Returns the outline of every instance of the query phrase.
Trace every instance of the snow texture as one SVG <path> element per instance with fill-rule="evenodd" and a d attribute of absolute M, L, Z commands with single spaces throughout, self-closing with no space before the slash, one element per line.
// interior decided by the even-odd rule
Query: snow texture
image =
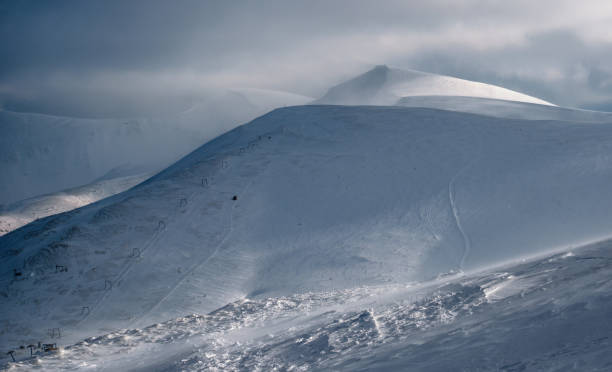
<path fill-rule="evenodd" d="M 612 129 L 609 125 L 551 121 L 515 120 L 423 108 L 378 107 L 304 106 L 276 110 L 211 141 L 169 168 L 132 189 L 77 210 L 37 220 L 0 238 L 2 306 L 0 340 L 3 349 L 50 338 L 49 329 L 60 328 L 63 345 L 122 328 L 140 327 L 193 313 L 205 314 L 234 301 L 293 295 L 428 280 L 442 273 L 467 271 L 523 256 L 604 239 L 610 234 Z"/>
<path fill-rule="evenodd" d="M 611 244 L 606 242 L 522 262 L 508 264 L 465 275 L 452 275 L 417 284 L 368 286 L 255 300 L 241 299 L 204 315 L 193 314 L 142 328 L 118 330 L 101 336 L 90 337 L 52 353 L 37 351 L 35 357 L 9 364 L 9 371 L 111 370 L 152 371 L 269 371 L 274 370 L 421 371 L 444 370 L 467 371 L 577 370 L 605 371 L 612 365 L 609 311 L 612 305 L 611 286 L 612 265 Z M 16 353 L 17 359 L 30 353 L 22 350 Z"/>
<path fill-rule="evenodd" d="M 611 291 L 612 130 L 610 114 L 560 108 L 521 93 L 470 81 L 381 67 L 333 88 L 318 102 L 364 106 L 312 105 L 277 109 L 212 140 L 153 177 L 121 193 L 74 210 L 42 218 L 0 237 L 0 350 L 15 349 L 16 364 L 5 355 L 0 360 L 8 370 L 270 370 L 509 370 L 608 370 L 612 364 L 609 354 Z M 19 345 L 56 342 L 61 348 L 56 352 L 19 349 Z M 277 102 L 277 97 L 252 90 L 238 90 L 228 93 L 236 100 L 252 95 Z M 200 104 L 182 114 L 189 123 L 211 110 Z M 118 179 L 116 174 L 102 182 Z"/>

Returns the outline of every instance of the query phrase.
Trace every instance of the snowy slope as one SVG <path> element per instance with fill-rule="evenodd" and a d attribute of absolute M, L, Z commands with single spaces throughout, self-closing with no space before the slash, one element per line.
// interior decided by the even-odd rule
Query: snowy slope
<path fill-rule="evenodd" d="M 124 191 L 134 186 L 143 181 L 152 175 L 151 173 L 139 173 L 136 171 L 131 171 L 126 175 L 121 175 L 115 176 L 111 174 L 90 184 L 71 189 L 66 190 L 56 193 L 48 194 L 24 200 L 11 204 L 0 210 L 0 236 L 16 229 L 37 219 L 72 210 L 91 203 Z"/>
<path fill-rule="evenodd" d="M 373 371 L 436 371 L 607 370 L 612 362 L 609 313 L 611 306 L 612 245 L 608 242 L 520 263 L 513 263 L 462 276 L 456 275 L 416 284 L 355 287 L 349 290 L 307 293 L 283 297 L 236 301 L 206 315 L 189 315 L 139 329 L 120 330 L 98 337 L 91 337 L 65 348 L 58 354 L 41 354 L 35 359 L 12 365 L 11 371 L 26 371 L 34 368 L 44 371 L 72 370 L 131 371 L 250 371 L 254 370 Z M 17 350 L 17 359 L 30 353 Z"/>
<path fill-rule="evenodd" d="M 453 96 L 474 97 L 524 102 L 545 105 L 551 105 L 549 102 L 498 86 L 451 77 L 410 70 L 402 70 L 381 65 L 357 77 L 333 87 L 321 98 L 314 104 L 369 105 L 395 105 L 400 98 L 415 96 Z"/>
<path fill-rule="evenodd" d="M 254 299 L 430 279 L 441 273 L 472 269 L 530 254 L 609 237 L 612 202 L 612 125 L 546 121 L 511 120 L 439 110 L 395 107 L 308 106 L 279 109 L 210 142 L 155 177 L 126 192 L 79 209 L 33 222 L 0 238 L 1 265 L 0 292 L 4 302 L 0 316 L 0 347 L 6 348 L 23 343 L 49 339 L 48 329 L 61 328 L 63 344 L 123 327 L 139 327 L 191 313 L 204 313 L 245 297 Z M 13 268 L 23 273 L 14 278 Z"/>
<path fill-rule="evenodd" d="M 181 113 L 165 117 L 122 119 L 85 119 L 0 111 L 0 200 L 0 204 L 8 204 L 27 198 L 71 188 L 92 182 L 112 169 L 121 166 L 141 167 L 150 171 L 161 170 L 203 143 L 243 123 L 277 107 L 310 102 L 311 98 L 283 92 L 249 89 L 236 89 L 212 94 L 195 103 L 191 109 Z"/>
<path fill-rule="evenodd" d="M 162 125 L 143 120 L 95 120 L 57 117 L 46 115 L 17 113 L 0 110 L 0 196 L 0 203 L 6 204 L 37 195 L 53 192 L 89 183 L 116 167 L 129 165 L 142 167 L 147 170 L 152 170 L 159 166 L 172 161 L 188 151 L 189 147 L 185 148 L 187 140 L 192 141 L 191 146 L 196 146 L 193 133 L 178 132 Z M 168 139 L 162 151 L 154 151 L 161 146 L 161 138 Z"/>
<path fill-rule="evenodd" d="M 606 112 L 567 108 L 522 102 L 495 99 L 471 97 L 451 96 L 414 96 L 401 98 L 397 103 L 398 106 L 431 108 L 454 111 L 464 112 L 511 119 L 542 120 L 548 120 L 569 121 L 591 123 L 612 123 L 612 113 Z"/>

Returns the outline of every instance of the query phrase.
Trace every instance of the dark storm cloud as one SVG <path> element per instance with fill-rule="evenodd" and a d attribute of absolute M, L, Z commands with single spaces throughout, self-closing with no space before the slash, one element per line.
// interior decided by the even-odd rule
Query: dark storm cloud
<path fill-rule="evenodd" d="M 4 1 L 0 7 L 0 101 L 5 108 L 89 116 L 131 115 L 181 109 L 193 98 L 218 87 L 245 86 L 286 90 L 313 96 L 320 95 L 326 87 L 376 64 L 385 63 L 405 68 L 414 68 L 504 85 L 560 104 L 587 107 L 606 107 L 612 100 L 611 71 L 604 61 L 609 61 L 612 42 L 612 7 L 609 1 L 530 1 L 505 2 L 474 0 L 442 1 L 327 1 Z"/>
<path fill-rule="evenodd" d="M 3 75 L 25 71 L 62 71 L 81 72 L 94 68 L 105 69 L 134 69 L 160 67 L 173 63 L 183 47 L 185 39 L 193 30 L 197 21 L 215 23 L 212 13 L 189 11 L 194 9 L 174 6 L 172 2 L 160 2 L 155 4 L 154 11 L 149 11 L 144 2 L 129 2 L 73 1 L 69 2 L 17 1 L 5 5 L 2 12 L 1 27 L 5 52 L 0 63 Z"/>
<path fill-rule="evenodd" d="M 590 44 L 581 39 L 571 30 L 560 29 L 540 33 L 526 37 L 525 42 L 500 49 L 492 49 L 480 50 L 462 47 L 443 50 L 424 51 L 408 61 L 400 60 L 399 64 L 407 63 L 415 67 L 475 80 L 481 80 L 524 92 L 531 95 L 545 98 L 560 105 L 593 108 L 611 107 L 612 101 L 612 70 L 608 62 L 612 59 L 612 45 L 606 42 Z"/>

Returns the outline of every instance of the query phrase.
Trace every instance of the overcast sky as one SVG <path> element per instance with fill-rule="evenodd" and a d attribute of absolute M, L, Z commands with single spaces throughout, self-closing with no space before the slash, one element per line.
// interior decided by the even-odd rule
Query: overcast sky
<path fill-rule="evenodd" d="M 283 90 L 318 97 L 330 86 L 379 64 L 445 74 L 505 86 L 561 105 L 612 110 L 612 1 L 519 0 L 507 1 L 462 0 L 442 1 L 317 1 L 23 1 L 0 1 L 0 104 L 6 109 L 88 116 L 146 115 L 157 111 L 176 110 L 189 105 L 194 98 L 223 87 L 253 87 Z"/>

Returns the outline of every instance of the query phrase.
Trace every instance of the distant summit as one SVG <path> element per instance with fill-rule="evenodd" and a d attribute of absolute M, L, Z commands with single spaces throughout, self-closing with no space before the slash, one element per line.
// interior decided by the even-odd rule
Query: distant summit
<path fill-rule="evenodd" d="M 401 98 L 419 96 L 452 96 L 486 98 L 549 105 L 553 105 L 543 100 L 504 88 L 493 85 L 440 75 L 433 74 L 412 70 L 405 70 L 390 68 L 385 65 L 378 65 L 369 71 L 352 79 L 333 87 L 321 98 L 313 103 L 318 104 L 369 105 L 395 105 Z"/>

